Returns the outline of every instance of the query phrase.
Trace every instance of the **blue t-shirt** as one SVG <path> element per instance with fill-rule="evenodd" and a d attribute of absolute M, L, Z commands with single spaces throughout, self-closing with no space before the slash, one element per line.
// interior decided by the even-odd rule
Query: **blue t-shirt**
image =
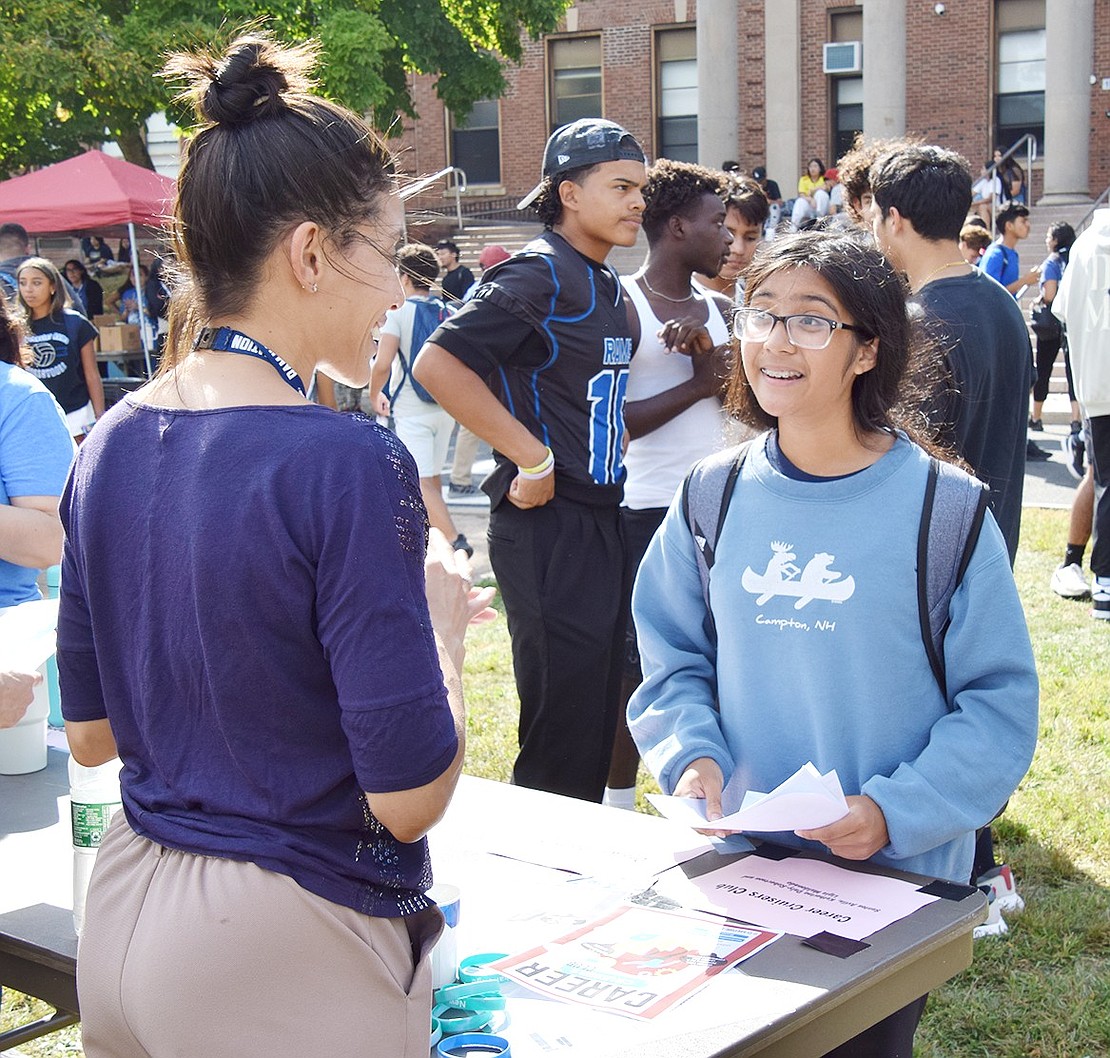
<path fill-rule="evenodd" d="M 98 331 L 84 316 L 72 309 L 64 308 L 61 317 L 46 317 L 30 321 L 26 340 L 34 358 L 29 369 L 50 391 L 66 413 L 79 410 L 89 403 L 90 397 L 81 357 L 81 349 L 98 336 Z"/>
<path fill-rule="evenodd" d="M 66 533 L 58 637 L 63 712 L 69 721 L 109 718 L 123 762 L 122 789 L 126 817 L 135 831 L 160 844 L 194 853 L 254 862 L 331 901 L 371 915 L 391 917 L 423 910 L 431 878 L 426 842 L 400 844 L 370 813 L 364 794 L 417 788 L 442 774 L 458 749 L 426 603 L 423 570 L 427 520 L 412 459 L 393 435 L 360 416 L 339 415 L 321 406 L 247 407 L 194 411 L 152 408 L 127 398 L 108 413 L 82 446 L 61 506 Z"/>
<path fill-rule="evenodd" d="M 1062 279 L 1063 273 L 1063 263 L 1060 255 L 1056 253 L 1052 253 L 1042 262 L 1039 285 L 1042 292 L 1046 281 L 1056 281 L 1057 283 Z"/>
<path fill-rule="evenodd" d="M 45 496 L 61 496 L 74 452 L 74 445 L 60 408 L 43 384 L 20 367 L 0 361 L 0 504 L 9 505 L 12 497 Z M 38 570 L 0 560 L 0 607 L 7 607 L 41 598 L 36 584 Z"/>
<path fill-rule="evenodd" d="M 1007 287 L 1019 278 L 1020 273 L 1019 256 L 1016 250 L 1009 248 L 999 241 L 995 241 L 985 252 L 979 263 L 979 270 L 993 278 L 1003 286 Z"/>

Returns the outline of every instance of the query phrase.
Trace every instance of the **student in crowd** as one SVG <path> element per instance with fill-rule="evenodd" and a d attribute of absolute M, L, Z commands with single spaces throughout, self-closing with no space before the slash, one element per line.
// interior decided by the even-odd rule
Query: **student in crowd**
<path fill-rule="evenodd" d="M 986 251 L 980 261 L 979 270 L 994 279 L 1016 298 L 1023 289 L 1039 281 L 1040 275 L 1039 267 L 1021 272 L 1017 246 L 1020 241 L 1028 237 L 1030 229 L 1029 211 L 1024 205 L 1011 203 L 998 212 L 995 219 L 998 238 Z"/>
<path fill-rule="evenodd" d="M 752 171 L 752 178 L 760 187 L 768 201 L 769 211 L 765 229 L 765 238 L 772 238 L 781 220 L 783 207 L 783 200 L 780 188 L 776 181 L 769 179 L 765 166 L 756 166 Z"/>
<path fill-rule="evenodd" d="M 746 424 L 768 431 L 750 444 L 716 536 L 707 596 L 697 566 L 699 542 L 678 496 L 639 568 L 633 606 L 645 678 L 627 711 L 633 737 L 665 793 L 704 800 L 709 827 L 751 790 L 770 791 L 809 760 L 823 773 L 835 767 L 848 802 L 848 815 L 824 827 L 770 835 L 775 842 L 964 883 L 971 874 L 976 827 L 986 824 L 1026 773 L 1037 737 L 1037 679 L 1030 643 L 1003 539 L 988 513 L 949 609 L 944 690 L 931 668 L 921 632 L 917 592 L 918 534 L 930 458 L 899 411 L 914 404 L 905 387 L 916 375 L 917 346 L 900 277 L 862 232 L 809 232 L 786 236 L 761 248 L 749 272 L 744 306 L 736 315 L 740 351 L 729 392 L 730 405 Z M 908 1058 L 926 996 L 922 996 L 828 1054 L 839 1058 Z M 969 494 L 976 487 L 954 466 L 943 471 L 964 480 Z"/>
<path fill-rule="evenodd" d="M 439 266 L 433 249 L 419 242 L 403 246 L 397 255 L 399 279 L 405 298 L 401 306 L 390 310 L 383 325 L 371 377 L 371 403 L 379 416 L 393 416 L 396 433 L 416 461 L 421 492 L 431 525 L 453 541 L 453 548 L 472 555 L 473 551 L 465 536 L 457 531 L 442 495 L 442 472 L 455 423 L 448 412 L 432 399 L 425 389 L 412 380 L 412 365 L 424 341 L 448 315 L 443 302 L 432 294 L 431 288 L 439 274 Z"/>
<path fill-rule="evenodd" d="M 1084 457 L 1079 404 L 1076 399 L 1067 341 L 1061 324 L 1051 312 L 1051 306 L 1068 262 L 1070 249 L 1076 238 L 1074 230 L 1066 221 L 1051 224 L 1045 238 L 1047 256 L 1038 270 L 1039 296 L 1032 308 L 1032 325 L 1036 342 L 1036 378 L 1034 382 L 1030 428 L 1041 430 L 1043 405 L 1048 393 L 1053 367 L 1062 347 L 1071 411 L 1070 432 L 1062 443 L 1070 471 L 1076 480 L 1083 479 Z"/>
<path fill-rule="evenodd" d="M 961 229 L 959 237 L 959 251 L 964 260 L 973 268 L 979 268 L 982 256 L 990 246 L 992 241 L 988 231 L 979 225 L 967 223 Z"/>
<path fill-rule="evenodd" d="M 71 259 L 65 262 L 63 272 L 70 285 L 76 293 L 78 301 L 74 306 L 90 320 L 95 316 L 103 313 L 104 304 L 103 289 L 99 283 L 89 275 L 88 271 L 82 262 L 76 259 Z"/>
<path fill-rule="evenodd" d="M 465 720 L 459 680 L 467 621 L 484 609 L 489 593 L 474 595 L 440 533 L 426 558 L 426 518 L 412 461 L 394 435 L 363 417 L 338 414 L 306 400 L 306 385 L 317 367 L 353 386 L 369 381 L 371 332 L 400 297 L 392 258 L 403 220 L 388 151 L 360 117 L 311 93 L 312 43 L 288 48 L 259 32 L 233 41 L 226 52 L 175 57 L 166 73 L 186 79 L 202 125 L 185 149 L 174 222 L 175 258 L 186 280 L 158 378 L 115 406 L 79 456 L 61 508 L 66 530 L 57 657 L 67 733 L 75 760 L 90 767 L 121 756 L 123 805 L 104 838 L 92 877 L 77 966 L 84 1050 L 88 1058 L 134 1058 L 167 1052 L 278 1057 L 311 1054 L 427 1058 L 431 994 L 430 951 L 444 920 L 426 893 L 432 878 L 424 834 L 444 813 L 462 767 Z"/>
<path fill-rule="evenodd" d="M 475 278 L 472 271 L 461 264 L 459 246 L 453 240 L 443 239 L 436 243 L 435 256 L 439 265 L 443 270 L 443 277 L 440 284 L 445 300 L 450 304 L 456 304 L 464 300 L 467 293 L 474 284 Z"/>
<path fill-rule="evenodd" d="M 725 188 L 725 226 L 732 237 L 727 259 L 714 276 L 697 272 L 695 281 L 705 289 L 722 294 L 730 301 L 742 295 L 743 285 L 742 274 L 750 263 L 759 244 L 769 215 L 770 206 L 763 191 L 754 180 L 732 175 L 727 181 Z"/>
<path fill-rule="evenodd" d="M 920 306 L 944 360 L 949 379 L 927 409 L 935 430 L 990 488 L 988 503 L 1005 540 L 1011 566 L 1015 560 L 1020 534 L 1029 390 L 1032 382 L 1032 356 L 1027 327 L 1016 302 L 980 270 L 971 269 L 960 255 L 957 240 L 971 200 L 971 177 L 966 161 L 953 152 L 938 147 L 910 144 L 887 151 L 873 164 L 870 179 L 874 196 L 873 235 L 893 264 L 907 274 L 914 302 Z M 1009 866 L 996 864 L 990 827 L 985 825 L 978 835 L 973 881 L 990 886 L 994 895 L 990 929 L 998 934 L 1007 931 L 1001 910 L 1020 910 L 1025 904 L 1015 888 Z"/>
<path fill-rule="evenodd" d="M 81 239 L 82 254 L 92 270 L 97 273 L 101 271 L 103 266 L 112 264 L 115 259 L 113 252 L 105 240 L 97 235 L 92 235 Z"/>
<path fill-rule="evenodd" d="M 1095 493 L 1092 466 L 1088 463 L 1086 473 L 1075 491 L 1069 514 L 1069 523 L 1066 546 L 1062 562 L 1052 573 L 1049 587 L 1056 594 L 1064 598 L 1075 599 L 1088 598 L 1091 593 L 1091 586 L 1084 572 L 1084 555 L 1092 534 L 1094 513 L 1094 497 Z"/>
<path fill-rule="evenodd" d="M 623 399 L 631 351 L 631 338 L 619 278 L 604 262 L 613 246 L 633 246 L 643 221 L 644 151 L 627 131 L 608 120 L 585 118 L 558 129 L 546 142 L 540 183 L 520 204 L 533 204 L 546 231 L 516 255 L 490 270 L 473 298 L 434 334 L 420 355 L 414 374 L 458 421 L 492 445 L 498 466 L 482 485 L 492 501 L 489 528 L 490 558 L 507 611 L 520 704 L 520 749 L 512 776 L 517 784 L 597 801 L 602 799 L 617 718 L 624 633 L 621 604 L 624 563 L 618 512 L 623 490 Z"/>
<path fill-rule="evenodd" d="M 71 435 L 79 444 L 105 410 L 104 390 L 96 359 L 97 330 L 81 313 L 70 307 L 63 279 L 56 266 L 46 259 L 31 257 L 18 266 L 19 301 L 28 319 L 27 343 L 33 356 L 29 371 L 42 381 L 64 411 Z"/>
<path fill-rule="evenodd" d="M 1015 204 L 1026 205 L 1026 198 L 1025 175 L 1021 166 L 1012 156 L 1003 160 L 1003 153 L 1002 148 L 995 148 L 993 155 L 991 166 L 992 175 L 997 175 L 1001 187 L 1000 204 Z"/>
<path fill-rule="evenodd" d="M 697 165 L 660 159 L 648 169 L 643 220 L 649 254 L 636 274 L 621 279 L 627 293 L 633 347 L 624 414 L 630 440 L 625 456 L 627 475 L 621 519 L 629 593 L 638 566 L 689 466 L 724 445 L 730 436 L 729 421 L 721 402 L 731 363 L 730 322 L 733 301 L 695 286 L 692 275 L 712 277 L 715 271 L 731 268 L 736 237 L 728 224 L 726 210 L 732 210 L 746 227 L 748 222 L 731 203 L 739 182 Z M 618 724 L 604 804 L 634 810 L 638 756 L 623 719 Z M 628 622 L 621 705 L 625 705 L 641 679 L 634 626 Z M 747 180 L 746 199 L 759 201 L 763 208 L 748 227 L 758 243 L 767 202 L 759 186 Z M 745 246 L 740 252 L 749 264 L 752 251 Z"/>
<path fill-rule="evenodd" d="M 1003 204 L 1002 183 L 1001 177 L 993 171 L 991 163 L 987 163 L 981 168 L 979 179 L 973 184 L 972 193 L 972 208 L 976 214 L 985 224 L 990 225 L 992 206 L 996 209 L 1001 208 Z"/>
<path fill-rule="evenodd" d="M 825 178 L 825 164 L 818 158 L 813 158 L 808 162 L 806 171 L 799 179 L 797 196 L 794 201 L 791 220 L 795 229 L 800 229 L 809 222 L 827 216 L 829 209 L 829 196 Z"/>
<path fill-rule="evenodd" d="M 1091 586 L 1092 617 L 1110 622 L 1110 355 L 1110 226 L 1110 208 L 1100 208 L 1094 212 L 1090 226 L 1078 236 L 1071 248 L 1068 267 L 1064 272 L 1053 303 L 1053 313 L 1064 323 L 1068 339 L 1077 396 L 1085 420 L 1086 446 L 1094 483 L 1092 548 L 1090 562 L 1093 579 Z"/>

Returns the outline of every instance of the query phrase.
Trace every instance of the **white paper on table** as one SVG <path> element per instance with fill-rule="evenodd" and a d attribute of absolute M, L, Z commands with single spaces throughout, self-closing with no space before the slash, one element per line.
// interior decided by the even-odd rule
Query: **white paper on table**
<path fill-rule="evenodd" d="M 0 610 L 0 671 L 34 672 L 56 652 L 56 630 L 58 615 L 58 600 L 47 599 L 28 602 Z"/>
<path fill-rule="evenodd" d="M 775 832 L 819 828 L 847 815 L 848 809 L 837 773 L 833 770 L 822 776 L 811 762 L 807 763 L 770 793 L 747 791 L 739 810 L 711 822 L 706 821 L 704 799 L 672 797 L 648 794 L 649 801 L 666 817 L 699 829 L 707 828 L 751 832 Z"/>
<path fill-rule="evenodd" d="M 806 937 L 825 931 L 859 941 L 939 898 L 921 892 L 917 883 L 850 870 L 822 861 L 795 855 L 776 862 L 754 854 L 695 878 L 687 878 L 682 871 L 670 871 L 658 878 L 654 890 L 688 908 L 718 913 L 769 929 Z"/>

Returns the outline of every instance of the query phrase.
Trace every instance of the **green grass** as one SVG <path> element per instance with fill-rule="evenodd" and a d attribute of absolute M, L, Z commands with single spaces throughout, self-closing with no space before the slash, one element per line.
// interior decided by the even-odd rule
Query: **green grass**
<path fill-rule="evenodd" d="M 1089 603 L 1062 601 L 1047 589 L 1052 569 L 1061 560 L 1068 512 L 1031 509 L 1024 511 L 1022 541 L 1016 571 L 1041 675 L 1040 741 L 1032 767 L 995 829 L 998 859 L 1012 864 L 1027 906 L 1022 914 L 1008 916 L 1011 931 L 1006 938 L 977 940 L 973 967 L 933 993 L 918 1035 L 917 1058 L 1110 1058 L 1110 627 L 1089 617 Z M 504 620 L 474 630 L 468 652 L 465 682 L 469 713 L 468 773 L 507 781 L 516 749 L 516 703 Z M 80 1054 L 76 1028 L 21 1047 L 23 1053 L 41 1058 Z M 27 1015 L 27 1000 L 7 992 L 0 1027 L 7 1028 Z M 654 785 L 641 769 L 640 796 Z M 36 1017 L 48 1009 L 37 1003 Z"/>

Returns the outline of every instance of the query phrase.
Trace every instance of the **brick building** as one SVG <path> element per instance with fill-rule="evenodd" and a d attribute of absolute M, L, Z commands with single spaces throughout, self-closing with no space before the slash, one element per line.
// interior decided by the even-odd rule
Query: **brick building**
<path fill-rule="evenodd" d="M 807 158 L 817 156 L 831 165 L 857 130 L 874 137 L 912 133 L 958 150 L 978 165 L 998 144 L 1007 147 L 1028 132 L 1037 142 L 1032 178 L 1033 202 L 1087 202 L 1110 184 L 1110 2 L 1103 0 L 580 0 L 568 10 L 558 32 L 526 43 L 523 65 L 508 69 L 508 90 L 500 101 L 484 101 L 460 119 L 447 113 L 434 95 L 434 77 L 413 77 L 413 93 L 419 118 L 403 127 L 403 168 L 421 176 L 455 165 L 467 174 L 464 212 L 489 215 L 512 204 L 535 184 L 545 138 L 554 127 L 580 116 L 600 114 L 627 127 L 642 141 L 650 157 L 665 156 L 716 165 L 733 158 L 747 170 L 764 163 L 789 198 Z M 430 208 L 448 212 L 441 185 L 422 200 Z"/>

